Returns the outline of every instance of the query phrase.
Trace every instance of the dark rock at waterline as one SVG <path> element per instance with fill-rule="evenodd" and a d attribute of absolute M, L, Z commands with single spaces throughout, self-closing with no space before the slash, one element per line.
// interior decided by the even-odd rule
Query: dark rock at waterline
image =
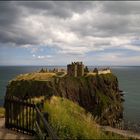
<path fill-rule="evenodd" d="M 123 103 L 125 101 L 122 97 L 121 100 Z"/>
<path fill-rule="evenodd" d="M 123 91 L 124 90 L 120 90 L 119 88 L 119 92 L 122 93 Z"/>
<path fill-rule="evenodd" d="M 122 93 L 119 94 L 122 96 L 124 96 L 124 94 Z"/>

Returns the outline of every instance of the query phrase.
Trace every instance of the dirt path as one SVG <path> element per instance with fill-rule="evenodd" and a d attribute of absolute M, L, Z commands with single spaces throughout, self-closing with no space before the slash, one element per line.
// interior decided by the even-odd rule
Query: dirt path
<path fill-rule="evenodd" d="M 118 128 L 113 128 L 109 126 L 101 126 L 101 130 L 102 128 L 103 130 L 112 132 L 122 135 L 126 137 L 131 137 L 136 139 L 140 139 L 140 133 L 135 133 L 131 131 L 124 130 L 116 129 Z"/>
<path fill-rule="evenodd" d="M 12 139 L 16 140 L 17 139 L 34 139 L 34 137 L 32 136 L 27 135 L 20 133 L 16 133 L 18 132 L 7 129 L 4 127 L 5 119 L 4 118 L 0 118 L 0 139 L 8 139 L 6 140 Z"/>
<path fill-rule="evenodd" d="M 15 139 L 13 140 L 20 139 L 35 139 L 35 137 L 20 133 L 18 133 L 15 131 L 10 130 L 5 128 L 4 126 L 5 120 L 5 118 L 0 118 L 0 139 L 9 139 L 7 140 L 11 139 Z M 140 133 L 135 133 L 131 131 L 122 130 L 115 128 L 113 128 L 109 126 L 100 126 L 102 130 L 107 131 L 113 132 L 127 137 L 131 137 L 136 139 L 140 139 Z"/>

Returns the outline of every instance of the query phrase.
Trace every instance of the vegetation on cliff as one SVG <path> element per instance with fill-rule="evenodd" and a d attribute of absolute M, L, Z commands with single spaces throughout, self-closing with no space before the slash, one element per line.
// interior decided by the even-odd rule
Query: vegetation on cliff
<path fill-rule="evenodd" d="M 101 130 L 99 126 L 95 121 L 92 115 L 91 114 L 86 112 L 85 109 L 84 109 L 77 104 L 65 98 L 55 97 L 57 96 L 52 96 L 52 98 L 51 99 L 46 101 L 44 105 L 44 113 L 46 110 L 49 115 L 48 121 L 56 132 L 59 137 L 59 138 L 64 139 L 117 139 L 124 138 L 123 136 L 117 135 L 113 133 L 106 133 Z"/>

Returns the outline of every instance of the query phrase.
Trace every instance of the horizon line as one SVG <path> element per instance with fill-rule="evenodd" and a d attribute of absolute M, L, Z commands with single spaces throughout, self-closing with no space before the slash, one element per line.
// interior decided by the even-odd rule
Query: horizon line
<path fill-rule="evenodd" d="M 10 66 L 10 67 L 14 66 L 12 67 L 17 66 L 41 66 L 39 67 L 43 66 L 41 67 L 48 66 L 62 66 L 66 67 L 67 65 L 68 64 L 64 65 L 0 65 L 0 67 L 7 67 Z M 105 66 L 118 67 L 139 67 L 140 65 L 84 65 L 87 66 Z"/>

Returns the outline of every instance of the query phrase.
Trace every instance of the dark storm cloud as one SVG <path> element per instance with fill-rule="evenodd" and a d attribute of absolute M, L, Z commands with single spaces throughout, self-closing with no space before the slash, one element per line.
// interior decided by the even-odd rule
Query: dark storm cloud
<path fill-rule="evenodd" d="M 139 1 L 135 2 L 137 1 L 108 1 L 110 2 L 106 1 L 101 3 L 103 3 L 103 11 L 108 13 L 111 14 L 125 15 L 136 14 L 140 14 L 140 3 Z"/>
<path fill-rule="evenodd" d="M 96 7 L 96 3 L 94 3 L 94 4 L 90 2 L 80 1 L 79 2 L 77 1 L 70 2 L 66 1 L 68 2 L 62 1 L 51 1 L 47 2 L 41 1 L 42 2 L 35 1 L 33 2 L 18 2 L 17 4 L 21 6 L 25 7 L 32 12 L 38 12 L 42 11 L 45 15 L 46 14 L 54 16 L 57 16 L 61 18 L 68 18 L 73 15 L 72 14 L 73 12 L 82 13 L 89 9 L 94 7 L 95 5 Z"/>
<path fill-rule="evenodd" d="M 104 19 L 106 18 L 103 18 L 99 20 L 97 21 L 99 22 L 94 22 L 89 25 L 88 22 L 83 24 L 79 23 L 79 25 L 73 26 L 71 26 L 71 28 L 75 33 L 76 31 L 79 35 L 86 36 L 103 37 L 109 37 L 123 35 L 128 34 L 128 30 L 130 34 L 130 31 L 128 23 L 129 24 L 130 24 L 128 20 L 129 19 L 126 19 L 122 17 L 121 19 L 116 17 L 116 19 L 114 16 L 113 20 L 111 17 L 106 20 Z M 137 29 L 136 32 L 139 32 Z M 96 21 L 98 20 L 96 19 L 95 19 Z M 83 27 L 85 28 L 82 28 Z M 133 30 L 132 31 L 133 33 Z"/>
<path fill-rule="evenodd" d="M 1 43 L 14 43 L 18 45 L 35 44 L 34 45 L 38 43 L 36 39 L 37 38 L 32 37 L 27 34 L 23 32 L 24 33 L 20 33 L 20 30 L 19 32 L 5 31 L 0 31 L 0 37 Z"/>
<path fill-rule="evenodd" d="M 57 46 L 66 52 L 72 53 L 75 51 L 79 52 L 80 45 L 84 52 L 90 51 L 91 47 L 95 45 L 99 47 L 104 45 L 108 46 L 111 44 L 108 39 L 104 41 L 107 37 L 111 39 L 113 37 L 118 37 L 122 36 L 127 37 L 136 37 L 140 35 L 140 27 L 139 29 L 140 21 L 140 2 L 134 2 L 136 3 L 128 2 L 90 2 L 92 1 L 87 2 L 83 1 L 79 2 L 78 1 L 66 2 L 55 1 L 27 2 L 23 2 L 14 1 L 10 2 L 0 2 L 0 42 L 5 43 L 14 43 L 18 45 L 39 45 L 42 43 L 46 45 L 53 45 Z M 96 41 L 96 37 L 101 39 L 97 40 Z M 71 49 L 66 49 L 69 47 Z"/>
<path fill-rule="evenodd" d="M 100 5 L 100 9 L 96 17 L 91 14 L 91 18 L 93 16 L 92 20 L 84 20 L 77 25 L 70 25 L 73 31 L 74 31 L 81 35 L 86 36 L 105 37 L 120 36 L 124 35 L 123 36 L 131 35 L 136 36 L 140 35 L 140 27 L 139 29 L 140 21 L 140 2 L 120 2 L 111 1 L 113 2 L 108 2 L 104 1 L 106 2 L 100 2 L 99 1 L 98 6 Z M 131 5 L 132 3 L 132 7 Z"/>
<path fill-rule="evenodd" d="M 32 44 L 37 43 L 37 36 L 29 34 L 27 30 L 24 29 L 24 26 L 28 26 L 22 23 L 23 18 L 25 18 L 31 15 L 43 15 L 45 19 L 45 17 L 50 16 L 58 18 L 59 21 L 59 18 L 68 18 L 72 16 L 73 12 L 76 12 L 81 13 L 88 9 L 92 7 L 92 6 L 91 2 L 60 2 L 54 1 L 56 2 L 51 1 L 47 2 L 35 2 L 37 1 L 31 2 L 23 2 L 13 1 L 11 2 L 0 2 L 0 41 L 3 42 L 10 42 L 18 44 Z M 26 27 L 29 31 L 32 30 L 30 26 L 31 25 L 27 25 L 30 27 Z M 57 23 L 57 18 L 56 21 Z"/>
<path fill-rule="evenodd" d="M 21 19 L 26 16 L 24 13 L 24 11 L 21 6 L 19 6 L 16 2 L 10 1 L 12 2 L 0 2 L 0 42 L 5 43 L 14 43 L 18 45 L 32 44 L 36 44 L 37 43 L 37 39 L 33 36 L 32 36 L 27 32 L 25 31 L 23 26 L 19 24 L 21 24 Z"/>
<path fill-rule="evenodd" d="M 20 55 L 29 53 L 31 60 L 28 59 L 29 63 L 34 60 L 36 64 L 36 60 L 41 59 L 37 62 L 42 62 L 45 64 L 47 59 L 52 60 L 48 62 L 56 63 L 61 61 L 59 59 L 63 60 L 60 62 L 69 61 L 71 58 L 71 61 L 84 59 L 85 61 L 93 63 L 93 59 L 95 63 L 104 62 L 112 62 L 112 64 L 121 64 L 119 63 L 126 64 L 139 64 L 140 56 L 139 58 L 140 48 L 140 37 L 140 2 L 136 2 L 120 1 L 119 2 L 113 1 L 109 2 L 103 1 L 94 2 L 90 1 L 80 1 L 82 2 L 74 1 L 39 1 L 28 2 L 26 1 L 10 1 L 4 2 L 0 1 L 0 49 L 1 57 L 4 57 L 8 64 L 10 63 L 9 58 L 7 60 L 7 56 L 2 54 L 9 55 L 11 50 L 19 49 L 12 55 L 11 55 L 17 62 L 16 53 Z M 132 50 L 136 56 L 131 56 Z M 51 55 L 49 47 L 51 48 L 53 53 Z M 24 57 L 26 61 L 27 59 L 26 54 Z M 13 47 L 12 49 L 9 48 Z"/>
<path fill-rule="evenodd" d="M 21 15 L 20 11 L 16 5 L 12 2 L 2 2 L 1 0 L 0 5 L 0 27 L 4 25 L 6 26 L 7 25 L 13 24 L 17 22 L 17 20 L 20 16 Z"/>
<path fill-rule="evenodd" d="M 0 41 L 3 43 L 7 43 L 11 42 L 11 43 L 15 42 L 16 44 L 17 40 L 18 32 L 17 33 L 14 27 L 14 25 L 16 25 L 20 19 L 22 14 L 21 11 L 14 2 L 2 2 L 1 0 L 0 5 Z"/>

